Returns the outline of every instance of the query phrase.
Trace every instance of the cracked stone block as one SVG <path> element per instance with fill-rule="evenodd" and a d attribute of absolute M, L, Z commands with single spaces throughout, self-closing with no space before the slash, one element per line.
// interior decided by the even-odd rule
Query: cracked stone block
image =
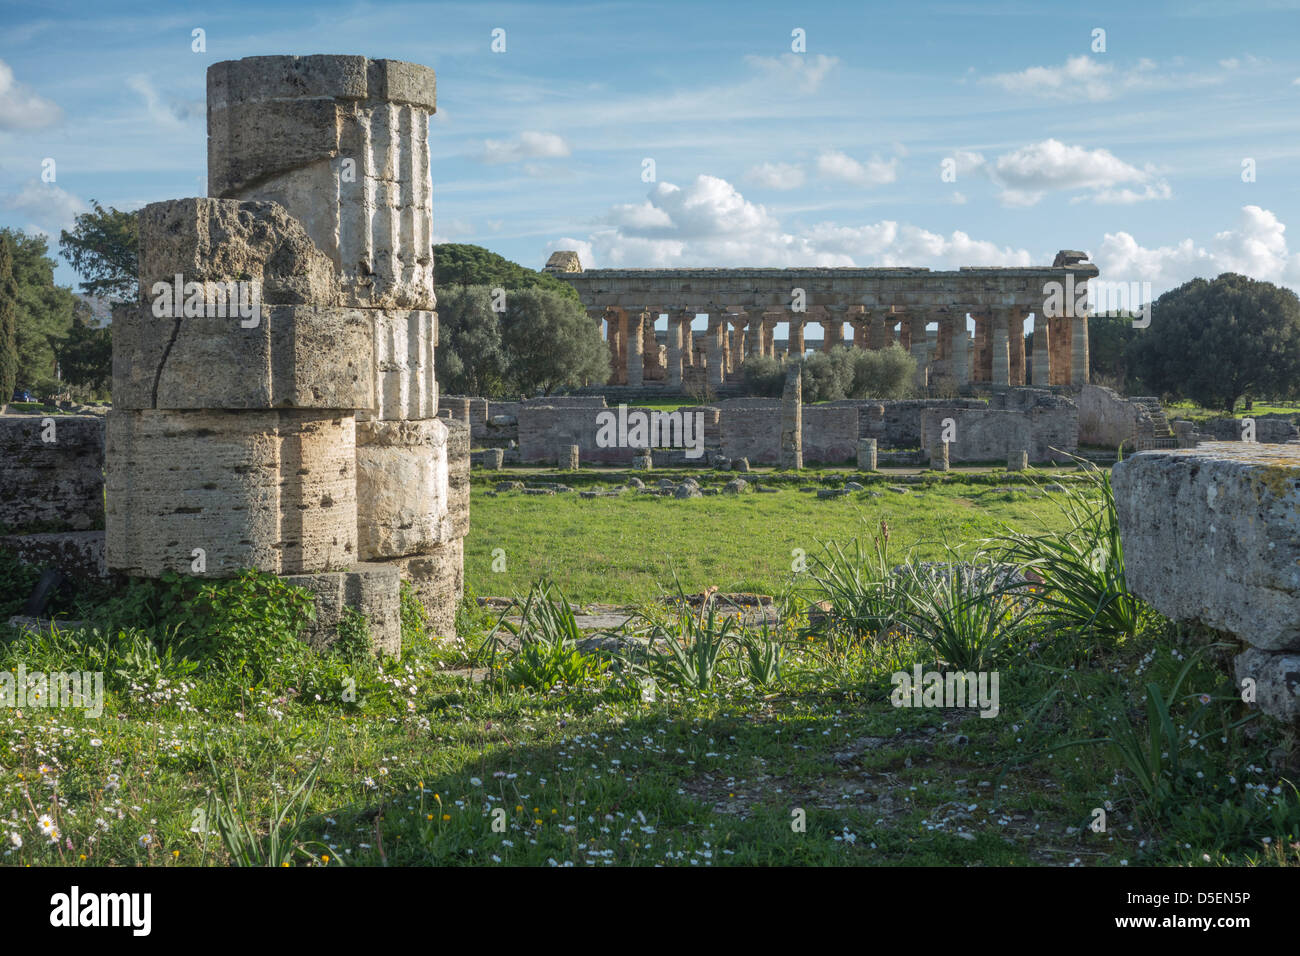
<path fill-rule="evenodd" d="M 276 202 L 197 197 L 164 201 L 147 205 L 139 211 L 139 283 L 141 303 L 151 308 L 162 290 L 154 291 L 155 282 L 173 286 L 178 274 L 185 282 L 207 283 L 210 287 L 237 280 L 257 280 L 260 299 L 265 304 L 326 306 L 340 304 L 334 265 L 291 214 Z"/>
<path fill-rule="evenodd" d="M 346 568 L 356 561 L 357 525 L 355 423 L 351 414 L 305 410 L 213 411 L 115 410 L 108 415 L 106 490 L 106 563 L 110 569 L 137 576 L 158 577 L 168 571 L 197 574 L 195 549 L 202 549 L 205 576 L 228 577 L 247 567 L 278 574 L 313 573 Z"/>
<path fill-rule="evenodd" d="M 301 306 L 263 306 L 256 327 L 243 328 L 238 318 L 221 317 L 157 318 L 146 308 L 128 306 L 115 309 L 113 325 L 113 395 L 115 409 L 256 409 L 289 408 L 350 410 L 369 407 L 374 400 L 374 319 L 368 310 Z"/>
<path fill-rule="evenodd" d="M 0 549 L 12 553 L 22 563 L 39 568 L 53 568 L 74 579 L 87 582 L 99 581 L 109 577 L 104 558 L 105 535 L 103 531 L 82 531 L 78 532 L 53 532 L 24 535 L 9 535 L 0 537 Z"/>
<path fill-rule="evenodd" d="M 357 474 L 358 548 L 363 561 L 423 552 L 452 538 L 454 527 L 448 509 L 447 425 L 437 418 L 420 421 L 358 422 L 356 432 Z"/>
<path fill-rule="evenodd" d="M 1224 442 L 1203 444 L 1194 449 L 1175 449 L 1140 452 L 1113 466 L 1112 478 L 1130 589 L 1168 617 L 1180 621 L 1195 621 L 1232 634 L 1263 650 L 1300 650 L 1300 446 Z"/>
<path fill-rule="evenodd" d="M 285 583 L 309 591 L 315 600 L 316 616 L 314 621 L 309 622 L 300 636 L 314 649 L 326 650 L 339 638 L 339 626 L 344 620 L 347 609 L 354 609 L 366 618 L 372 648 L 379 655 L 399 655 L 401 648 L 400 574 L 398 568 L 382 564 L 361 564 L 346 571 L 284 576 Z"/>
<path fill-rule="evenodd" d="M 229 198 L 275 200 L 295 215 L 338 271 L 344 304 L 387 309 L 433 309 L 432 200 L 427 123 L 435 108 L 435 75 L 428 67 L 392 60 L 370 60 L 362 56 L 311 56 L 258 56 L 212 64 L 207 74 L 209 194 Z"/>

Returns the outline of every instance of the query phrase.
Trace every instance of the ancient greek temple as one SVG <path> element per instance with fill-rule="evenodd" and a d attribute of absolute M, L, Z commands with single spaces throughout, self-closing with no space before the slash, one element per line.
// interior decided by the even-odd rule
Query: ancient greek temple
<path fill-rule="evenodd" d="M 1088 337 L 1086 309 L 1047 307 L 1053 285 L 1072 307 L 1098 272 L 1082 252 L 1062 250 L 1050 267 L 979 268 L 939 271 L 917 268 L 679 269 L 583 269 L 575 251 L 552 254 L 545 270 L 574 286 L 593 321 L 601 324 L 610 349 L 614 384 L 637 386 L 657 380 L 674 389 L 701 372 L 711 386 L 723 385 L 740 370 L 747 356 L 798 356 L 805 353 L 805 331 L 811 323 L 820 327 L 822 351 L 848 344 L 855 348 L 880 349 L 897 343 L 917 359 L 917 386 L 934 388 L 946 382 L 957 388 L 979 383 L 995 386 L 1087 384 L 1088 378 Z M 1025 322 L 1034 316 L 1032 367 L 1026 365 Z M 779 349 L 775 331 L 782 322 L 789 325 L 784 351 Z M 692 326 L 700 315 L 708 316 L 702 343 Z M 666 345 L 661 345 L 655 326 L 667 315 Z M 851 343 L 846 340 L 845 325 L 852 329 Z"/>

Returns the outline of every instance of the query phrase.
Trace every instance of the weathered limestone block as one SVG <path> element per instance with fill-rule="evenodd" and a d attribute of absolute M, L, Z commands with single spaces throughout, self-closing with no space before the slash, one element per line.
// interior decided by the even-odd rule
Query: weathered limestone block
<path fill-rule="evenodd" d="M 341 302 L 333 263 L 315 244 L 302 225 L 279 203 L 198 197 L 163 201 L 144 206 L 139 213 L 139 286 L 141 303 L 151 307 L 156 297 L 153 284 L 161 282 L 171 286 L 179 273 L 185 282 L 222 283 L 238 280 L 257 280 L 261 303 L 330 306 Z"/>
<path fill-rule="evenodd" d="M 470 493 L 471 489 L 470 470 L 470 430 L 468 425 L 462 422 L 442 420 L 448 430 L 446 447 L 447 469 L 447 499 L 448 521 L 447 539 L 459 539 L 468 535 L 470 524 Z"/>
<path fill-rule="evenodd" d="M 1130 589 L 1174 620 L 1194 620 L 1234 634 L 1255 647 L 1267 650 L 1300 650 L 1300 446 L 1204 442 L 1197 448 L 1141 452 L 1118 463 L 1111 472 L 1125 553 L 1127 578 Z"/>
<path fill-rule="evenodd" d="M 223 317 L 157 318 L 146 308 L 129 306 L 113 311 L 113 395 L 115 409 L 268 409 L 273 408 L 368 409 L 375 400 L 374 320 L 368 310 L 298 306 L 263 306 L 256 327 L 244 328 L 238 318 Z"/>
<path fill-rule="evenodd" d="M 653 460 L 650 451 L 646 450 L 644 454 L 638 455 L 633 458 L 632 468 L 639 470 L 652 470 L 653 466 Z"/>
<path fill-rule="evenodd" d="M 930 466 L 932 469 L 945 472 L 950 470 L 949 455 L 949 444 L 944 441 L 936 441 L 931 445 L 930 452 Z"/>
<path fill-rule="evenodd" d="M 356 426 L 356 468 L 358 528 L 357 547 L 362 561 L 419 553 L 450 539 L 452 529 L 448 511 L 447 425 L 436 418 L 419 421 L 359 422 Z"/>
<path fill-rule="evenodd" d="M 481 454 L 481 462 L 484 467 L 490 470 L 497 471 L 502 469 L 504 461 L 504 450 L 499 448 L 492 448 L 484 450 Z"/>
<path fill-rule="evenodd" d="M 216 63 L 207 69 L 209 194 L 228 198 L 276 200 L 297 217 L 338 271 L 344 304 L 383 308 L 433 310 L 432 210 L 427 121 L 435 108 L 435 75 L 428 67 L 392 60 L 370 60 L 361 56 L 260 56 Z"/>
<path fill-rule="evenodd" d="M 22 535 L 9 535 L 0 537 L 0 551 L 10 552 L 22 563 L 41 569 L 52 568 L 71 578 L 83 581 L 98 581 L 109 577 L 104 558 L 105 535 L 103 531 L 41 533 Z"/>
<path fill-rule="evenodd" d="M 1283 720 L 1300 721 L 1300 653 L 1271 652 L 1254 648 L 1249 648 L 1234 659 L 1234 669 L 1238 689 L 1247 678 L 1255 682 L 1255 702 L 1264 712 Z"/>
<path fill-rule="evenodd" d="M 1008 450 L 1007 461 L 1007 471 L 1019 471 L 1026 470 L 1029 466 L 1029 458 L 1028 451 L 1022 448 L 1014 447 Z"/>
<path fill-rule="evenodd" d="M 373 318 L 374 399 L 367 404 L 369 411 L 359 412 L 358 420 L 386 420 L 428 419 L 436 417 L 438 401 L 434 360 L 437 341 L 437 314 L 429 311 L 366 310 Z"/>
<path fill-rule="evenodd" d="M 865 471 L 876 471 L 878 460 L 877 439 L 860 439 L 858 445 L 858 469 Z"/>
<path fill-rule="evenodd" d="M 580 446 L 575 444 L 562 446 L 560 449 L 557 464 L 558 468 L 564 470 L 577 470 L 580 466 Z"/>
<path fill-rule="evenodd" d="M 431 633 L 440 637 L 455 636 L 455 615 L 463 596 L 463 539 L 458 537 L 425 553 L 387 560 L 384 564 L 399 569 L 402 579 L 408 582 L 425 607 Z"/>
<path fill-rule="evenodd" d="M 317 650 L 327 650 L 339 637 L 338 630 L 348 608 L 357 611 L 366 618 L 372 648 L 380 655 L 397 655 L 401 649 L 400 573 L 398 568 L 379 563 L 358 565 L 346 571 L 284 576 L 285 583 L 308 591 L 315 597 L 316 619 L 308 623 L 300 637 Z"/>
<path fill-rule="evenodd" d="M 233 411 L 117 411 L 108 415 L 106 490 L 106 561 L 109 568 L 133 575 L 157 577 L 168 571 L 193 573 L 194 550 L 202 549 L 206 576 L 227 577 L 247 567 L 278 574 L 313 573 L 346 568 L 356 560 L 355 422 L 351 414 L 301 410 Z"/>
<path fill-rule="evenodd" d="M 0 419 L 0 525 L 10 530 L 91 529 L 103 519 L 103 466 L 105 451 L 105 423 L 100 416 L 7 416 Z"/>

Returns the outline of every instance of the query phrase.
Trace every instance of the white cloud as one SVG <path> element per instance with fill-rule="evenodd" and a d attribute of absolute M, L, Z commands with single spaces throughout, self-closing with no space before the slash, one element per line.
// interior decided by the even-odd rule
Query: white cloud
<path fill-rule="evenodd" d="M 571 151 L 566 141 L 558 134 L 534 131 L 524 131 L 512 140 L 485 140 L 477 159 L 488 164 L 495 164 L 519 162 L 529 159 L 541 159 L 567 157 Z"/>
<path fill-rule="evenodd" d="M 605 268 L 711 266 L 725 267 L 840 266 L 926 266 L 952 269 L 962 265 L 1030 265 L 1035 261 L 1029 252 L 971 238 L 960 230 L 944 235 L 888 219 L 856 227 L 824 222 L 789 231 L 763 206 L 748 202 L 730 182 L 703 174 L 685 188 L 669 183 L 658 183 L 643 204 L 619 205 L 610 210 L 579 252 L 584 265 L 599 261 Z M 548 250 L 579 248 L 571 237 L 548 244 Z"/>
<path fill-rule="evenodd" d="M 841 151 L 832 150 L 821 153 L 817 159 L 817 170 L 819 175 L 827 179 L 853 185 L 870 186 L 894 182 L 897 177 L 898 158 L 893 158 L 886 162 L 874 157 L 865 163 L 861 163 Z"/>
<path fill-rule="evenodd" d="M 1226 58 L 1218 61 L 1220 66 L 1226 69 L 1237 69 L 1240 65 L 1240 61 L 1236 58 Z"/>
<path fill-rule="evenodd" d="M 1153 60 L 1141 57 L 1133 67 L 1121 69 L 1109 63 L 1084 55 L 1069 58 L 1061 66 L 1036 66 L 1020 71 L 982 77 L 981 82 L 997 86 L 1014 94 L 1044 99 L 1099 102 L 1112 99 L 1125 92 L 1163 90 L 1185 91 L 1191 88 L 1220 84 L 1225 79 L 1222 71 L 1188 74 L 1161 73 Z M 1220 61 L 1220 66 L 1229 71 L 1242 63 L 1253 66 L 1263 61 L 1248 55 L 1244 61 L 1232 59 Z M 1176 67 L 1182 63 L 1181 58 L 1174 58 L 1169 62 Z"/>
<path fill-rule="evenodd" d="M 157 91 L 149 77 L 143 74 L 134 74 L 127 77 L 126 83 L 129 88 L 140 95 L 150 116 L 154 121 L 164 125 L 177 127 L 194 120 L 206 118 L 206 103 L 202 101 L 185 101 L 172 98 L 165 101 Z"/>
<path fill-rule="evenodd" d="M 1119 281 L 1150 281 L 1154 293 L 1158 294 L 1198 276 L 1212 278 L 1224 272 L 1237 272 L 1254 278 L 1300 288 L 1300 254 L 1289 253 L 1285 238 L 1285 225 L 1270 211 L 1254 205 L 1243 206 L 1236 227 L 1216 233 L 1209 245 L 1199 245 L 1189 238 L 1172 245 L 1149 248 L 1141 246 L 1131 234 L 1124 232 L 1105 235 L 1099 255 L 1095 258 L 1103 278 Z"/>
<path fill-rule="evenodd" d="M 54 124 L 62 118 L 62 111 L 58 105 L 41 97 L 24 85 L 16 82 L 12 68 L 0 59 L 0 129 L 36 129 Z"/>
<path fill-rule="evenodd" d="M 990 171 L 991 176 L 1003 190 L 999 197 L 1007 206 L 1033 206 L 1050 190 L 1091 189 L 1093 201 L 1119 204 L 1170 198 L 1173 192 L 1165 182 L 1156 179 L 1153 169 L 1140 169 L 1119 159 L 1107 150 L 1067 145 L 1055 139 L 1048 139 L 998 157 Z M 1129 183 L 1144 186 L 1142 192 L 1115 188 Z"/>
<path fill-rule="evenodd" d="M 1113 94 L 1113 67 L 1085 55 L 1068 58 L 1064 65 L 1057 67 L 1032 67 L 1018 72 L 999 74 L 987 77 L 986 81 L 1013 93 L 1052 98 L 1086 99 L 1095 101 L 1109 99 Z"/>
<path fill-rule="evenodd" d="M 764 163 L 750 169 L 746 175 L 747 179 L 762 187 L 779 190 L 795 189 L 803 185 L 805 181 L 805 173 L 801 166 L 796 164 L 778 163 Z"/>
<path fill-rule="evenodd" d="M 17 192 L 0 197 L 0 206 L 26 219 L 24 230 L 43 234 L 57 239 L 60 230 L 73 228 L 75 216 L 89 210 L 89 205 L 75 195 L 54 184 L 30 180 Z"/>
<path fill-rule="evenodd" d="M 783 89 L 795 85 L 803 92 L 814 92 L 826 77 L 838 64 L 839 58 L 822 54 L 811 55 L 787 53 L 777 57 L 768 57 L 749 55 L 745 57 L 746 62 L 770 79 L 775 80 Z"/>

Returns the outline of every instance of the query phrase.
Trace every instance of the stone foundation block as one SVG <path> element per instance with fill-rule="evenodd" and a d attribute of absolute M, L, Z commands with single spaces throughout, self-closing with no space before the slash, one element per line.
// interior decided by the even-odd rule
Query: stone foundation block
<path fill-rule="evenodd" d="M 436 418 L 419 421 L 360 422 L 356 427 L 357 511 L 360 519 L 357 535 L 358 550 L 362 560 L 395 557 L 424 551 L 450 539 L 452 527 L 448 511 L 447 425 Z"/>
<path fill-rule="evenodd" d="M 23 535 L 11 535 L 0 537 L 0 549 L 12 553 L 23 563 L 40 569 L 53 568 L 71 578 L 85 582 L 99 581 L 109 577 L 104 556 L 106 534 L 102 531 L 62 532 Z"/>
<path fill-rule="evenodd" d="M 382 564 L 362 564 L 348 571 L 284 576 L 285 583 L 310 591 L 315 600 L 316 619 L 308 625 L 301 636 L 309 645 L 318 650 L 326 650 L 339 638 L 338 628 L 349 608 L 361 613 L 367 620 L 372 647 L 377 654 L 398 655 L 401 649 L 400 574 L 398 568 Z"/>
<path fill-rule="evenodd" d="M 0 419 L 0 525 L 7 530 L 46 531 L 58 527 L 87 531 L 103 520 L 103 466 L 105 451 L 105 424 L 100 416 L 6 416 Z"/>
<path fill-rule="evenodd" d="M 400 572 L 402 580 L 408 581 L 426 609 L 430 634 L 442 637 L 455 636 L 455 616 L 463 596 L 463 539 L 455 538 L 422 554 L 387 560 L 383 565 L 395 568 Z"/>
<path fill-rule="evenodd" d="M 295 410 L 245 411 L 117 411 L 108 415 L 106 562 L 110 569 L 137 576 L 157 577 L 168 571 L 194 573 L 195 549 L 202 549 L 206 576 L 228 577 L 247 567 L 278 574 L 313 573 L 348 568 L 356 559 L 355 423 L 351 414 Z"/>
<path fill-rule="evenodd" d="M 1201 444 L 1198 448 L 1140 452 L 1113 466 L 1112 481 L 1125 552 L 1127 581 L 1132 590 L 1166 616 L 1176 620 L 1193 620 L 1234 634 L 1255 647 L 1267 650 L 1300 650 L 1300 446 L 1225 442 Z"/>
<path fill-rule="evenodd" d="M 1235 657 L 1234 668 L 1238 692 L 1242 689 L 1244 680 L 1253 680 L 1255 684 L 1255 703 L 1264 712 L 1282 720 L 1300 722 L 1300 653 L 1270 652 L 1252 648 Z"/>

